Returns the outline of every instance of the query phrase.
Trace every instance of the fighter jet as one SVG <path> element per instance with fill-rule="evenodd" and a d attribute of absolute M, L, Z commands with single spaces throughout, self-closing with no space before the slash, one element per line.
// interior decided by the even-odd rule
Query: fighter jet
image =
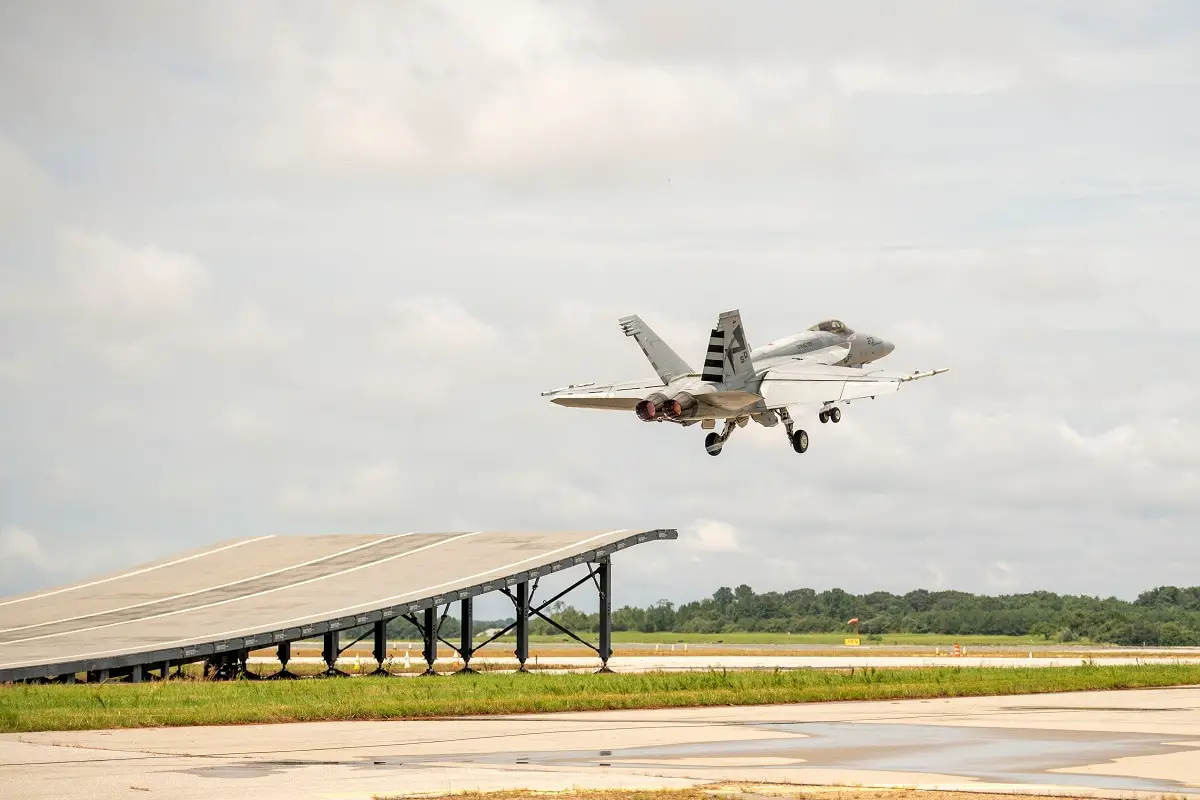
<path fill-rule="evenodd" d="M 752 421 L 769 428 L 782 424 L 795 453 L 808 451 L 809 433 L 796 427 L 790 408 L 813 410 L 821 423 L 839 423 L 843 414 L 839 405 L 898 391 L 902 384 L 946 372 L 948 367 L 907 374 L 888 374 L 870 365 L 892 353 L 895 345 L 882 337 L 858 333 L 837 319 L 824 320 L 804 330 L 750 350 L 738 309 L 722 312 L 711 332 L 701 371 L 694 370 L 637 315 L 620 318 L 619 325 L 626 336 L 633 337 L 659 376 L 660 382 L 635 381 L 607 384 L 583 383 L 541 393 L 560 406 L 633 412 L 637 419 L 649 423 L 667 422 L 685 427 L 697 424 L 710 431 L 705 440 L 706 453 L 717 456 L 734 431 Z M 725 421 L 721 433 L 715 431 L 717 420 Z"/>

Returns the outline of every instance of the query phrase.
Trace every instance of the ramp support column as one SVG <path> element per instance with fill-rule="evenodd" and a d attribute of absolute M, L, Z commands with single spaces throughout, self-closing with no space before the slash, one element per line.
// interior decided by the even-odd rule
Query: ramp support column
<path fill-rule="evenodd" d="M 328 666 L 324 675 L 331 676 L 344 676 L 347 674 L 340 670 L 335 666 L 340 653 L 339 649 L 340 641 L 340 630 L 334 630 L 323 633 L 323 642 L 322 657 Z"/>
<path fill-rule="evenodd" d="M 426 674 L 435 674 L 434 665 L 437 654 L 437 622 L 435 618 L 436 608 L 432 606 L 424 610 L 424 624 L 423 628 L 424 646 L 423 655 L 427 665 Z"/>
<path fill-rule="evenodd" d="M 130 676 L 130 683 L 141 683 L 143 678 L 143 666 L 140 664 L 135 664 L 131 667 Z"/>
<path fill-rule="evenodd" d="M 519 671 L 525 672 L 525 664 L 528 658 L 529 644 L 528 622 L 529 614 L 529 588 L 527 580 L 517 584 L 516 601 L 516 657 L 519 663 Z"/>
<path fill-rule="evenodd" d="M 268 679 L 293 679 L 299 676 L 291 672 L 286 668 L 291 658 L 291 641 L 282 641 L 277 646 L 277 657 L 281 666 L 278 672 L 268 677 Z"/>
<path fill-rule="evenodd" d="M 601 672 L 610 672 L 607 663 L 611 655 L 611 635 L 612 629 L 611 610 L 611 563 L 609 557 L 605 556 L 600 561 L 598 565 L 599 613 L 599 643 L 598 654 L 602 662 Z"/>
<path fill-rule="evenodd" d="M 384 667 L 384 663 L 387 659 L 386 620 L 381 619 L 374 623 L 374 640 L 373 655 L 378 664 L 374 674 L 388 674 Z"/>
<path fill-rule="evenodd" d="M 473 656 L 473 605 L 472 598 L 468 597 L 462 599 L 460 603 L 460 641 L 459 654 L 463 661 L 463 668 L 459 672 L 468 673 L 475 672 L 470 666 L 470 662 Z"/>

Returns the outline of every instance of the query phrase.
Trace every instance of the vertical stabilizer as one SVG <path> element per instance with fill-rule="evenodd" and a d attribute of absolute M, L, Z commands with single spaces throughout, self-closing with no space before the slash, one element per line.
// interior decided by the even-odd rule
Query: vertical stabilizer
<path fill-rule="evenodd" d="M 668 383 L 676 378 L 692 373 L 692 368 L 648 326 L 636 315 L 620 318 L 619 323 L 625 335 L 633 337 L 663 382 Z"/>
<path fill-rule="evenodd" d="M 732 389 L 741 388 L 754 377 L 753 363 L 750 358 L 750 349 L 747 343 L 742 325 L 739 311 L 735 310 L 720 313 L 716 327 L 712 329 L 703 369 L 702 380 L 713 383 L 721 383 Z"/>

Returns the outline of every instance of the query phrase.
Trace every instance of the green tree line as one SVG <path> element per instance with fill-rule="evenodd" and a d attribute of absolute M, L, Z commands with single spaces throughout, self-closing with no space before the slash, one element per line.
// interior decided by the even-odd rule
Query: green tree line
<path fill-rule="evenodd" d="M 745 583 L 734 588 L 720 587 L 710 598 L 678 605 L 664 599 L 644 608 L 625 606 L 613 611 L 613 630 L 712 633 L 740 632 L 807 633 L 847 631 L 847 621 L 858 617 L 861 634 L 868 636 L 889 633 L 928 633 L 952 635 L 998 635 L 1031 636 L 1066 642 L 1082 639 L 1125 646 L 1175 646 L 1200 645 L 1200 586 L 1185 588 L 1163 586 L 1142 593 L 1133 601 L 1077 595 L 1061 595 L 1045 591 L 997 596 L 977 595 L 964 592 L 915 590 L 899 596 L 885 591 L 854 595 L 837 588 L 819 592 L 806 588 L 782 592 L 756 593 Z M 561 603 L 552 609 L 554 619 L 574 631 L 598 631 L 598 613 L 586 614 Z M 539 619 L 531 624 L 531 633 L 554 633 L 550 626 Z"/>

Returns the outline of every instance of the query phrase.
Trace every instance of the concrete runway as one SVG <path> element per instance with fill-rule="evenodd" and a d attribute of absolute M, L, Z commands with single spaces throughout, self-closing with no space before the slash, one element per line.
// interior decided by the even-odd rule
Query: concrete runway
<path fill-rule="evenodd" d="M 948 699 L 556 714 L 422 721 L 323 723 L 0 735 L 0 793 L 5 799 L 169 796 L 173 798 L 252 797 L 258 800 L 309 798 L 358 798 L 426 792 L 520 788 L 684 787 L 715 782 L 839 784 L 1118 797 L 1200 796 L 1200 687 L 1189 688 Z"/>

